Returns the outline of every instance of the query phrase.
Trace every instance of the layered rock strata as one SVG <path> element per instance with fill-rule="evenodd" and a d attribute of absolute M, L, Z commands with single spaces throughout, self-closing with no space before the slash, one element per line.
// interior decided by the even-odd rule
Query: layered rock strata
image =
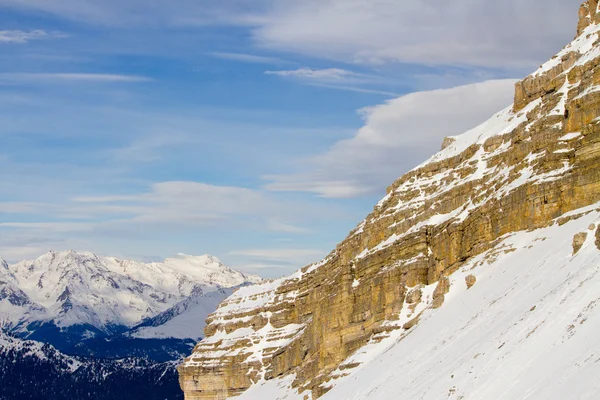
<path fill-rule="evenodd" d="M 563 214 L 598 202 L 600 198 L 600 53 L 597 1 L 589 0 L 581 7 L 577 38 L 531 76 L 516 84 L 514 105 L 502 111 L 480 126 L 462 135 L 446 140 L 442 151 L 395 182 L 369 216 L 321 262 L 304 268 L 288 278 L 240 290 L 222 304 L 208 320 L 205 338 L 179 369 L 181 385 L 188 400 L 226 399 L 241 393 L 257 382 L 284 376 L 293 376 L 293 386 L 308 397 L 317 398 L 328 390 L 332 372 L 355 367 L 344 363 L 347 358 L 367 343 L 405 325 L 397 323 L 402 312 L 418 323 L 419 307 L 442 306 L 447 278 L 469 259 L 490 249 L 504 236 L 515 231 L 545 227 Z M 421 300 L 418 288 L 438 282 L 439 292 L 431 304 Z M 597 231 L 596 235 L 600 249 L 600 235 Z"/>

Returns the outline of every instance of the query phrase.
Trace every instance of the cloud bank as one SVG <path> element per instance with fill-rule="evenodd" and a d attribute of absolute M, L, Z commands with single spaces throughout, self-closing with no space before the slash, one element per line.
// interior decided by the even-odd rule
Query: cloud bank
<path fill-rule="evenodd" d="M 438 150 L 444 137 L 462 133 L 491 117 L 494 113 L 512 103 L 515 80 L 495 80 L 448 89 L 413 93 L 361 111 L 366 124 L 352 138 L 340 141 L 324 153 L 300 162 L 296 174 L 264 176 L 267 181 L 266 188 L 273 191 L 289 191 L 310 192 L 326 198 L 349 198 L 379 193 L 395 179 L 421 162 Z"/>

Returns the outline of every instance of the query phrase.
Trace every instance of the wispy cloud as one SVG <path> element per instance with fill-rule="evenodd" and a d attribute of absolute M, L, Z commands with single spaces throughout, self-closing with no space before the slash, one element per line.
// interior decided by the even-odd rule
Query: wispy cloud
<path fill-rule="evenodd" d="M 354 92 L 376 94 L 395 97 L 399 95 L 389 91 L 372 88 L 373 85 L 380 86 L 387 83 L 387 78 L 352 71 L 338 68 L 315 69 L 303 67 L 298 69 L 289 70 L 265 71 L 265 74 L 281 77 L 287 79 L 292 79 L 304 84 L 331 89 L 350 91 Z"/>
<path fill-rule="evenodd" d="M 401 95 L 398 93 L 382 90 L 363 88 L 354 86 L 340 85 L 336 85 L 320 84 L 316 83 L 312 85 L 314 86 L 332 89 L 349 91 L 353 92 L 369 94 L 374 94 L 381 95 L 389 97 L 397 97 Z"/>
<path fill-rule="evenodd" d="M 0 33 L 0 44 L 4 43 L 15 44 L 25 44 L 31 41 L 35 40 L 39 40 L 57 38 L 65 38 L 68 36 L 66 34 L 59 32 L 49 32 L 42 30 L 23 31 L 21 30 L 2 30 Z"/>
<path fill-rule="evenodd" d="M 318 69 L 306 68 L 301 68 L 292 70 L 266 71 L 265 74 L 270 75 L 274 75 L 282 77 L 324 82 L 339 82 L 356 81 L 357 79 L 364 80 L 367 76 L 354 72 L 337 68 Z"/>
<path fill-rule="evenodd" d="M 0 81 L 31 82 L 31 81 L 52 82 L 64 82 L 68 81 L 77 82 L 96 82 L 100 83 L 121 82 L 148 82 L 154 80 L 151 78 L 142 76 L 132 75 L 93 73 L 2 73 L 0 76 Z"/>
<path fill-rule="evenodd" d="M 212 52 L 208 54 L 215 58 L 226 60 L 249 63 L 262 64 L 285 64 L 289 63 L 289 62 L 280 58 L 241 53 L 221 52 Z"/>
<path fill-rule="evenodd" d="M 301 227 L 291 224 L 282 222 L 277 220 L 272 219 L 268 221 L 268 226 L 272 231 L 285 233 L 296 234 L 305 234 L 313 232 L 309 229 Z"/>

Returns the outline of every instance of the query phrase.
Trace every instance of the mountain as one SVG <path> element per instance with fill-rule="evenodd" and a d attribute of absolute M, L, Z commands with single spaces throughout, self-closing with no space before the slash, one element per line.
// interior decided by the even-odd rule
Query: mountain
<path fill-rule="evenodd" d="M 367 218 L 322 261 L 305 267 L 290 277 L 238 290 L 209 317 L 204 338 L 178 369 L 186 400 L 220 400 L 239 395 L 239 400 L 270 399 L 390 400 L 395 399 L 503 399 L 518 400 L 599 399 L 600 387 L 596 378 L 600 373 L 600 296 L 600 107 L 600 11 L 597 0 L 588 0 L 580 8 L 576 39 L 535 72 L 515 85 L 515 103 L 472 130 L 444 141 L 442 150 L 395 182 Z"/>
<path fill-rule="evenodd" d="M 143 263 L 111 257 L 100 257 L 91 253 L 68 251 L 48 253 L 34 260 L 29 260 L 10 265 L 0 259 L 0 382 L 11 382 L 11 385 L 0 385 L 0 400 L 40 399 L 53 400 L 76 398 L 86 399 L 173 400 L 183 397 L 177 381 L 176 365 L 190 352 L 196 341 L 202 338 L 206 317 L 216 309 L 219 303 L 233 293 L 237 288 L 261 282 L 259 277 L 246 275 L 227 267 L 216 258 L 208 255 L 196 257 L 182 254 L 159 263 Z"/>
<path fill-rule="evenodd" d="M 118 360 L 89 359 L 64 355 L 50 345 L 10 337 L 0 333 L 0 383 L 0 399 L 7 400 L 64 400 L 75 398 L 99 400 L 162 400 L 166 399 L 173 400 L 184 398 L 178 387 L 175 362 L 160 363 L 134 358 Z"/>
<path fill-rule="evenodd" d="M 129 334 L 133 337 L 140 338 L 174 338 L 183 339 L 190 338 L 190 334 L 194 333 L 198 336 L 194 339 L 201 339 L 206 320 L 210 314 L 214 312 L 222 301 L 231 295 L 235 289 L 220 289 L 214 292 L 194 294 L 178 303 L 169 309 L 154 317 L 146 320 L 142 323 L 131 330 Z"/>
<path fill-rule="evenodd" d="M 160 315 L 162 324 L 168 323 L 171 318 L 183 319 L 179 314 L 202 316 L 211 312 L 235 287 L 262 281 L 258 277 L 246 275 L 227 267 L 216 258 L 208 255 L 198 257 L 183 255 L 157 263 L 145 263 L 108 257 L 100 257 L 90 253 L 68 251 L 56 253 L 52 251 L 34 260 L 28 260 L 9 265 L 4 261 L 0 266 L 0 323 L 3 330 L 17 336 L 54 344 L 59 350 L 72 354 L 107 357 L 120 357 L 143 354 L 145 350 L 133 348 L 140 345 L 150 350 L 149 342 L 133 340 L 144 335 L 129 331 L 144 324 Z M 158 358 L 174 359 L 191 345 L 179 339 L 200 339 L 204 325 L 203 319 L 188 326 L 187 336 L 180 331 L 174 337 L 169 337 L 169 328 L 152 338 L 180 340 L 170 343 L 176 350 Z M 159 329 L 155 322 L 153 328 Z"/>

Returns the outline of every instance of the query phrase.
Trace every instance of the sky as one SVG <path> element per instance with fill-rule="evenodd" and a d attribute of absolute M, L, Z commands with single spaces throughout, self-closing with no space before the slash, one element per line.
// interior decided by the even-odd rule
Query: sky
<path fill-rule="evenodd" d="M 0 0 L 0 256 L 11 262 L 37 257 L 50 250 L 74 250 L 146 261 L 182 254 L 213 254 L 232 267 L 266 277 L 283 276 L 328 254 L 372 209 L 393 181 L 438 151 L 444 137 L 465 132 L 512 103 L 514 81 L 528 75 L 574 37 L 579 0 L 465 0 L 443 1 L 381 0 L 170 0 Z"/>

